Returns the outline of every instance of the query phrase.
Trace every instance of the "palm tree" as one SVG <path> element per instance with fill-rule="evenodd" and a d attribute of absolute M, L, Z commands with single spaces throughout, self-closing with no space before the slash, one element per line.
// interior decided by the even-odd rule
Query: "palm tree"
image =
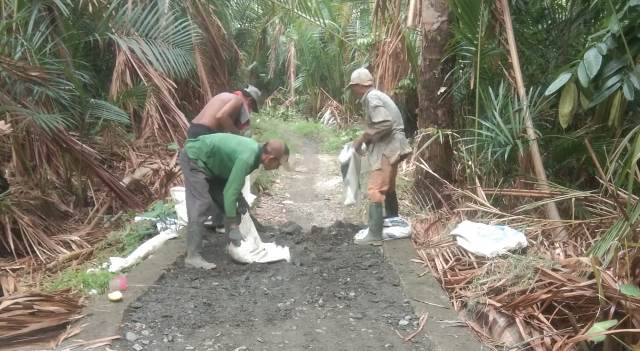
<path fill-rule="evenodd" d="M 422 3 L 423 14 L 421 26 L 423 38 L 421 76 L 418 92 L 419 103 L 418 122 L 418 128 L 427 132 L 419 141 L 416 147 L 417 157 L 421 159 L 436 175 L 426 172 L 423 168 L 419 168 L 415 179 L 416 187 L 422 194 L 434 199 L 445 201 L 440 195 L 443 184 L 437 177 L 451 182 L 452 174 L 453 151 L 450 138 L 444 134 L 454 127 L 454 117 L 451 102 L 450 83 L 445 79 L 451 68 L 450 60 L 445 60 L 445 50 L 451 37 L 449 14 L 449 2 L 445 0 L 427 0 Z M 424 137 L 429 134 L 432 138 L 434 134 L 439 135 L 436 139 Z M 440 206 L 446 206 L 445 202 Z"/>

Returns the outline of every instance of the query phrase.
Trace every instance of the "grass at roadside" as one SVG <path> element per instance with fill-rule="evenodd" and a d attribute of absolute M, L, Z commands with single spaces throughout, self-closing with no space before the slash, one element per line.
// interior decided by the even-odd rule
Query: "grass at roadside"
<path fill-rule="evenodd" d="M 272 108 L 255 115 L 252 119 L 252 128 L 256 139 L 260 141 L 265 141 L 271 139 L 281 139 L 289 143 L 292 150 L 294 152 L 301 147 L 297 139 L 302 138 L 312 139 L 318 143 L 322 152 L 331 153 L 338 153 L 345 143 L 355 139 L 360 133 L 359 129 L 355 128 L 340 130 L 326 126 L 315 120 L 307 120 L 300 116 L 289 110 Z"/>
<path fill-rule="evenodd" d="M 122 230 L 112 232 L 100 243 L 96 247 L 90 260 L 82 264 L 68 267 L 57 273 L 45 277 L 40 283 L 43 290 L 51 292 L 68 289 L 86 294 L 92 292 L 102 293 L 107 290 L 110 280 L 117 274 L 108 272 L 102 265 L 111 257 L 125 257 L 132 252 L 143 242 L 157 234 L 157 230 L 154 221 L 148 220 L 134 222 L 131 215 L 128 222 Z M 155 201 L 141 217 L 162 219 L 175 217 L 174 203 L 168 201 Z"/>

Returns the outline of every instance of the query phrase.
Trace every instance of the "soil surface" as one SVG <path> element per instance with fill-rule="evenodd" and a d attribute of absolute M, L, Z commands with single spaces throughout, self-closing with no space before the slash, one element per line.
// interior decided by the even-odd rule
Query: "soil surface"
<path fill-rule="evenodd" d="M 302 141 L 301 153 L 294 163 L 296 171 L 281 173 L 278 181 L 269 193 L 260 197 L 254 213 L 265 227 L 261 234 L 263 241 L 289 245 L 293 262 L 243 265 L 234 263 L 225 252 L 226 240 L 224 235 L 212 233 L 204 249 L 204 256 L 218 265 L 214 271 L 204 271 L 185 267 L 181 258 L 127 310 L 121 331 L 122 339 L 112 346 L 118 350 L 332 350 L 430 350 L 430 341 L 422 332 L 407 343 L 401 338 L 416 330 L 418 320 L 400 286 L 400 281 L 392 266 L 384 259 L 380 247 L 362 247 L 352 244 L 353 236 L 362 225 L 347 224 L 341 220 L 357 222 L 357 210 L 343 211 L 339 173 L 334 155 L 318 155 L 316 144 Z"/>

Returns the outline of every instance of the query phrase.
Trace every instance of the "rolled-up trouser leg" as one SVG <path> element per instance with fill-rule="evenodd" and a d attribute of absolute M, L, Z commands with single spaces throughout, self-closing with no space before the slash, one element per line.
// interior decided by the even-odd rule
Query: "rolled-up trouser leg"
<path fill-rule="evenodd" d="M 391 164 L 387 157 L 383 157 L 381 163 L 381 168 L 371 172 L 368 185 L 368 197 L 371 203 L 384 203 L 386 194 L 390 191 L 395 191 L 395 178 L 397 174 L 397 164 Z"/>
<path fill-rule="evenodd" d="M 214 212 L 214 204 L 209 193 L 209 187 L 208 176 L 200 168 L 197 164 L 189 159 L 185 152 L 181 152 L 179 157 L 185 183 L 185 197 L 188 217 L 187 232 L 187 257 L 194 256 L 200 256 L 203 237 L 207 230 L 204 223 L 208 216 Z"/>

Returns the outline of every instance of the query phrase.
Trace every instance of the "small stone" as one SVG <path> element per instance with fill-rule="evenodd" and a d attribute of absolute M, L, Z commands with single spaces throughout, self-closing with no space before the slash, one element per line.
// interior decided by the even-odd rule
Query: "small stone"
<path fill-rule="evenodd" d="M 405 326 L 409 324 L 409 321 L 403 319 L 399 321 L 398 324 L 400 326 Z"/>
<path fill-rule="evenodd" d="M 364 316 L 362 314 L 358 313 L 353 313 L 355 314 L 351 314 L 350 317 L 351 318 L 359 320 L 364 318 Z"/>
<path fill-rule="evenodd" d="M 141 351 L 145 348 L 144 347 L 138 344 L 135 344 L 131 347 L 136 351 Z"/>
<path fill-rule="evenodd" d="M 196 349 L 192 346 L 187 346 L 186 345 L 185 350 L 193 350 Z"/>
<path fill-rule="evenodd" d="M 260 337 L 259 336 L 256 340 L 261 343 L 264 343 L 264 339 Z"/>
<path fill-rule="evenodd" d="M 136 301 L 131 304 L 130 305 L 131 308 L 135 309 L 139 309 L 143 307 L 143 305 L 139 302 Z"/>
<path fill-rule="evenodd" d="M 150 342 L 147 340 L 140 340 L 141 343 L 145 345 L 148 345 Z"/>
<path fill-rule="evenodd" d="M 150 336 L 150 334 L 151 334 L 149 330 L 144 330 L 140 332 L 142 333 L 141 334 L 144 336 Z"/>
<path fill-rule="evenodd" d="M 411 315 L 407 315 L 402 319 L 409 321 L 413 318 L 412 317 Z"/>
<path fill-rule="evenodd" d="M 393 346 L 392 344 L 385 344 L 384 347 L 389 349 L 390 348 L 394 347 Z"/>
<path fill-rule="evenodd" d="M 288 222 L 281 226 L 281 232 L 288 235 L 298 235 L 302 233 L 303 229 L 301 226 L 296 223 L 292 222 Z"/>
<path fill-rule="evenodd" d="M 127 332 L 125 336 L 126 340 L 131 342 L 135 342 L 138 338 L 138 337 L 135 333 L 131 332 Z"/>

